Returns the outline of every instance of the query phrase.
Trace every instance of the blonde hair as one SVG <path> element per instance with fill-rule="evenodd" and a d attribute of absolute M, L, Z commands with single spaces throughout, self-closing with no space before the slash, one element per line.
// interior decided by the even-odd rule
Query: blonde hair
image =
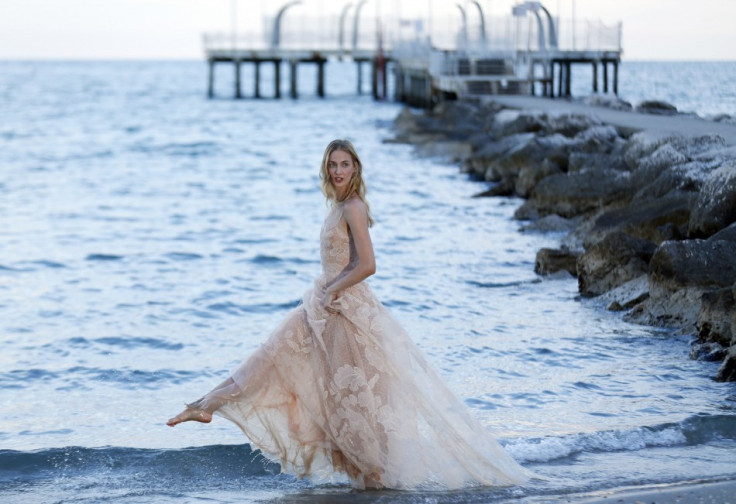
<path fill-rule="evenodd" d="M 343 202 L 354 196 L 360 198 L 366 206 L 367 210 L 369 226 L 373 226 L 374 222 L 370 212 L 370 207 L 366 199 L 366 185 L 362 177 L 362 164 L 354 146 L 349 140 L 341 139 L 337 139 L 330 142 L 326 148 L 324 153 L 320 170 L 320 183 L 321 189 L 327 200 L 333 204 Z M 328 165 L 330 156 L 336 151 L 342 151 L 350 155 L 353 161 L 355 168 L 350 179 L 348 189 L 343 197 L 339 199 L 330 178 Z"/>

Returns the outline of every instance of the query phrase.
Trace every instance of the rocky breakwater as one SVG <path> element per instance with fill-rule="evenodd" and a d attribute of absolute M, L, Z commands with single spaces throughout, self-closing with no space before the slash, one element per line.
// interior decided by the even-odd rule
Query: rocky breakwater
<path fill-rule="evenodd" d="M 736 148 L 715 135 L 682 135 L 618 127 L 602 123 L 592 115 L 506 109 L 496 103 L 446 102 L 429 112 L 402 111 L 395 121 L 395 141 L 412 143 L 419 153 L 458 162 L 464 172 L 493 185 L 479 196 L 518 196 L 526 199 L 514 215 L 529 230 L 567 231 L 558 248 L 538 251 L 535 271 L 543 275 L 565 271 L 577 277 L 581 296 L 602 298 L 610 310 L 617 310 L 636 323 L 673 327 L 697 336 L 692 351 L 693 358 L 723 361 L 715 378 L 722 381 L 736 381 Z"/>

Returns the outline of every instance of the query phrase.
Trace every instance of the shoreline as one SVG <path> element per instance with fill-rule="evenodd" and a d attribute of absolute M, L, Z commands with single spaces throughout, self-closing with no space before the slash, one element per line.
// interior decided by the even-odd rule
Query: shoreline
<path fill-rule="evenodd" d="M 543 277 L 566 272 L 577 278 L 580 296 L 602 298 L 610 311 L 620 311 L 625 319 L 638 324 L 670 328 L 697 338 L 690 352 L 693 359 L 721 362 L 716 381 L 736 381 L 736 127 L 731 118 L 718 122 L 672 112 L 663 106 L 647 113 L 622 108 L 621 102 L 603 96 L 589 104 L 523 96 L 488 96 L 482 100 L 443 102 L 430 111 L 403 109 L 394 122 L 395 142 L 414 145 L 416 154 L 458 164 L 462 172 L 490 186 L 476 197 L 518 196 L 526 200 L 514 215 L 522 232 L 564 233 L 558 248 L 538 250 L 534 270 Z"/>
<path fill-rule="evenodd" d="M 669 503 L 688 504 L 700 504 L 707 502 L 718 504 L 736 503 L 736 480 L 731 479 L 711 481 L 690 481 L 656 485 L 647 485 L 639 487 L 626 487 L 595 491 L 589 493 L 560 496 L 554 500 L 543 499 L 538 502 L 565 502 L 573 504 L 665 504 Z"/>

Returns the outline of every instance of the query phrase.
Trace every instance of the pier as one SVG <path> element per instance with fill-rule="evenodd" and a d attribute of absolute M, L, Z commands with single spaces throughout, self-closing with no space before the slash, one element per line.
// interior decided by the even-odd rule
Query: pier
<path fill-rule="evenodd" d="M 334 60 L 351 61 L 357 66 L 355 92 L 362 94 L 364 67 L 369 67 L 372 94 L 375 99 L 388 99 L 392 93 L 395 100 L 419 107 L 429 107 L 442 100 L 477 96 L 512 94 L 551 97 L 570 97 L 572 93 L 572 70 L 575 65 L 592 66 L 591 92 L 618 93 L 618 69 L 621 59 L 621 23 L 605 26 L 602 22 L 555 19 L 540 1 L 527 1 L 516 5 L 508 16 L 488 18 L 477 0 L 455 5 L 460 10 L 457 19 L 431 20 L 391 16 L 365 16 L 361 10 L 367 0 L 361 0 L 354 6 L 347 2 L 339 13 L 322 19 L 308 16 L 298 0 L 286 3 L 272 16 L 263 18 L 264 33 L 209 33 L 202 36 L 209 70 L 207 92 L 209 97 L 215 97 L 215 66 L 225 64 L 234 68 L 233 98 L 282 98 L 282 75 L 286 66 L 289 76 L 288 96 L 298 98 L 298 74 L 300 65 L 316 65 L 315 96 L 325 98 L 325 66 Z M 243 91 L 242 65 L 253 65 L 252 91 Z M 262 83 L 264 64 L 272 67 L 273 83 Z"/>

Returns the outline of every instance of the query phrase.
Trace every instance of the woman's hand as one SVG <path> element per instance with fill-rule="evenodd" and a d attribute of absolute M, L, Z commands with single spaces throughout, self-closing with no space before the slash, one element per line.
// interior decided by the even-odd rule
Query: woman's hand
<path fill-rule="evenodd" d="M 337 296 L 337 294 L 329 288 L 326 288 L 322 300 L 322 306 L 328 313 L 332 314 L 336 314 L 340 311 L 331 305 Z"/>

